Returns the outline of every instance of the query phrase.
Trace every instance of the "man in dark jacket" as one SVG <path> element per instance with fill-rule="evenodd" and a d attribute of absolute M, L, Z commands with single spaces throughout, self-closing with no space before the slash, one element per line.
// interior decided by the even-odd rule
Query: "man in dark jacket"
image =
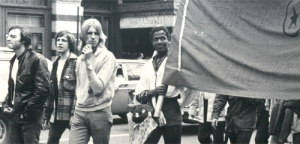
<path fill-rule="evenodd" d="M 229 106 L 227 110 L 226 121 L 227 127 L 226 132 L 232 144 L 233 143 L 249 143 L 253 132 L 255 130 L 257 122 L 257 117 L 258 109 L 262 106 L 260 105 L 264 105 L 264 100 L 259 99 L 245 98 L 235 96 L 221 95 L 217 95 L 214 102 L 212 117 L 212 126 L 215 127 L 217 126 L 217 120 L 219 116 L 220 113 L 225 106 L 228 101 Z"/>
<path fill-rule="evenodd" d="M 15 51 L 15 56 L 11 59 L 10 64 L 10 70 L 8 84 L 8 93 L 3 103 L 3 113 L 8 115 L 9 119 L 9 132 L 10 138 L 9 143 L 39 143 L 39 139 L 41 127 L 41 117 L 42 113 L 43 105 L 48 95 L 49 91 L 49 72 L 47 63 L 47 59 L 42 55 L 34 52 L 28 47 L 31 43 L 31 34 L 25 27 L 15 26 L 10 28 L 8 32 L 7 39 L 8 47 Z"/>

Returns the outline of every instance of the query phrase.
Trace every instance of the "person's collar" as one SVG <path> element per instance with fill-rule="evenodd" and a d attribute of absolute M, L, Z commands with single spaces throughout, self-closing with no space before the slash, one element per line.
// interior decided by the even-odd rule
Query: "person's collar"
<path fill-rule="evenodd" d="M 25 55 L 28 50 L 24 50 L 24 52 L 18 57 L 16 58 L 19 60 L 23 58 L 24 56 L 25 58 Z"/>
<path fill-rule="evenodd" d="M 153 59 L 157 59 L 158 55 L 158 53 L 156 53 L 153 57 Z M 162 57 L 167 57 L 168 55 L 168 53 L 167 53 Z"/>
<path fill-rule="evenodd" d="M 96 50 L 94 54 L 94 56 L 98 56 L 103 50 L 107 50 L 108 49 L 104 46 L 99 45 Z"/>

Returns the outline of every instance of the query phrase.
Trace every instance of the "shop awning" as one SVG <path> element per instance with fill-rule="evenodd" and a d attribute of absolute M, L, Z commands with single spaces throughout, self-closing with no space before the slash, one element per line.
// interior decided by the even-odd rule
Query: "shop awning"
<path fill-rule="evenodd" d="M 158 25 L 163 25 L 167 27 L 174 27 L 175 23 L 176 17 L 175 15 L 159 15 L 155 16 L 146 16 L 128 17 L 122 17 L 120 20 L 120 28 L 123 29 L 140 28 L 151 28 Z"/>

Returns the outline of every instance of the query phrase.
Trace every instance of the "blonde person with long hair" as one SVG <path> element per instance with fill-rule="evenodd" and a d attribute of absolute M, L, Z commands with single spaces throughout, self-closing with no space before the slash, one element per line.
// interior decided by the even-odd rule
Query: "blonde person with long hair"
<path fill-rule="evenodd" d="M 87 144 L 91 136 L 94 143 L 101 143 L 105 144 L 109 143 L 110 132 L 112 125 L 113 117 L 112 119 L 111 105 L 114 94 L 114 85 L 115 81 L 117 64 L 116 63 L 116 59 L 112 52 L 108 51 L 105 45 L 106 36 L 103 32 L 102 27 L 99 21 L 95 19 L 89 19 L 84 21 L 81 28 L 81 39 L 82 43 L 81 54 L 78 58 L 77 62 L 76 71 L 77 82 L 76 85 L 76 94 L 77 100 L 75 108 L 74 115 L 71 120 L 71 129 L 69 138 L 70 144 Z"/>

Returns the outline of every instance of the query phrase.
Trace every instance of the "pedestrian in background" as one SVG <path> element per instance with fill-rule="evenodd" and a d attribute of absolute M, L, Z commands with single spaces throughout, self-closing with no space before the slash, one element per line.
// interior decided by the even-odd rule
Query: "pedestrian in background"
<path fill-rule="evenodd" d="M 280 100 L 274 99 L 272 100 L 271 101 L 271 115 L 269 129 L 269 133 L 271 134 L 270 143 L 273 144 L 282 144 L 288 142 L 288 139 L 287 139 L 290 134 L 292 134 L 292 143 L 296 144 L 300 144 L 300 100 Z"/>
<path fill-rule="evenodd" d="M 116 59 L 112 52 L 108 51 L 105 45 L 106 37 L 98 20 L 92 18 L 84 21 L 81 28 L 81 36 L 82 46 L 80 50 L 82 54 L 78 57 L 76 69 L 76 76 L 77 80 L 76 87 L 76 94 L 77 100 L 75 108 L 74 115 L 71 119 L 71 128 L 69 138 L 69 144 L 87 144 L 91 135 L 94 143 L 101 143 L 105 144 L 109 143 L 110 134 L 113 120 L 111 109 L 111 105 L 114 94 L 114 87 L 117 68 Z"/>
<path fill-rule="evenodd" d="M 69 124 L 70 118 L 74 113 L 73 107 L 76 103 L 75 86 L 76 88 L 76 74 L 75 72 L 77 57 L 74 53 L 72 53 L 75 49 L 75 38 L 70 32 L 66 31 L 61 31 L 56 34 L 55 41 L 56 49 L 59 55 L 55 61 L 54 61 L 51 73 L 50 80 L 50 94 L 45 104 L 44 113 L 44 127 L 51 126 L 49 127 L 48 142 L 46 143 L 51 144 L 58 143 L 65 129 L 70 128 Z"/>
<path fill-rule="evenodd" d="M 217 94 L 215 98 L 214 103 L 212 117 L 212 125 L 215 129 L 218 124 L 218 120 L 220 113 L 228 102 L 229 105 L 227 109 L 226 120 L 226 133 L 232 144 L 238 143 L 242 143 L 244 144 L 249 143 L 253 132 L 256 128 L 258 114 L 257 112 L 261 105 L 264 105 L 265 101 L 261 99 L 249 98 L 240 97 L 236 96 L 222 95 Z"/>
<path fill-rule="evenodd" d="M 9 28 L 7 38 L 8 47 L 16 53 L 10 61 L 10 66 L 8 84 L 9 91 L 3 103 L 3 113 L 9 115 L 9 143 L 33 143 L 38 144 L 41 128 L 41 121 L 43 109 L 43 105 L 48 96 L 49 92 L 49 78 L 50 73 L 48 67 L 47 59 L 42 55 L 33 51 L 29 46 L 31 45 L 31 34 L 28 29 L 20 26 L 14 26 Z"/>
<path fill-rule="evenodd" d="M 216 94 L 212 93 L 205 92 L 199 91 L 198 95 L 195 98 L 190 105 L 189 110 L 189 119 L 195 120 L 199 122 L 198 131 L 198 140 L 201 144 L 205 144 L 214 143 L 220 144 L 224 143 L 225 122 L 225 108 L 223 108 L 223 109 L 219 115 L 218 119 L 218 123 L 216 127 L 216 129 L 213 129 L 211 122 L 212 118 L 211 117 L 213 109 L 213 106 Z M 213 141 L 210 136 L 212 132 L 213 136 Z"/>

